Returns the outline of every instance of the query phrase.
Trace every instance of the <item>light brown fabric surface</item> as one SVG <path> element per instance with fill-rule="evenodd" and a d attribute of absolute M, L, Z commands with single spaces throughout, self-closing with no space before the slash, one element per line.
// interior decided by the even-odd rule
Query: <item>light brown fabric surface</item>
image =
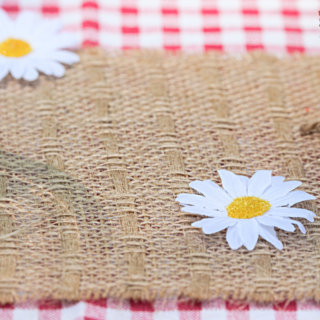
<path fill-rule="evenodd" d="M 0 85 L 0 303 L 31 299 L 71 299 L 107 297 L 146 299 L 175 296 L 200 300 L 214 298 L 271 301 L 289 299 L 320 299 L 320 244 L 319 219 L 312 223 L 303 221 L 308 233 L 276 231 L 284 245 L 282 252 L 260 238 L 255 249 L 250 252 L 243 247 L 236 251 L 230 249 L 225 239 L 226 231 L 204 236 L 201 230 L 189 225 L 200 217 L 181 212 L 179 204 L 174 200 L 178 194 L 195 192 L 187 185 L 192 181 L 210 179 L 220 184 L 216 169 L 224 168 L 250 177 L 256 170 L 272 169 L 274 175 L 283 175 L 288 180 L 298 179 L 303 182 L 301 189 L 319 197 L 320 133 L 301 134 L 301 125 L 320 119 L 320 57 L 293 57 L 280 60 L 261 54 L 253 54 L 235 58 L 216 55 L 168 55 L 152 52 L 133 52 L 122 55 L 104 55 L 98 52 L 81 52 L 82 62 L 68 69 L 63 79 L 53 79 L 43 76 L 33 84 L 7 78 Z M 317 213 L 316 202 L 299 204 Z"/>

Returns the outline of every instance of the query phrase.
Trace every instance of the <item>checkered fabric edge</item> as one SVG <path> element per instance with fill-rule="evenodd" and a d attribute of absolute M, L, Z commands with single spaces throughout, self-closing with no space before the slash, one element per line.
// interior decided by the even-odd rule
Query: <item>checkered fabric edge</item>
<path fill-rule="evenodd" d="M 81 39 L 83 46 L 100 45 L 110 49 L 151 48 L 170 50 L 197 51 L 217 50 L 228 52 L 245 52 L 249 50 L 260 49 L 267 52 L 282 53 L 300 52 L 315 53 L 320 52 L 319 25 L 319 16 L 320 4 L 319 0 L 184 0 L 110 0 L 90 1 L 68 0 L 0 0 L 0 6 L 13 16 L 22 10 L 31 10 L 36 11 L 47 17 L 59 17 L 64 23 L 67 30 L 75 32 Z"/>
<path fill-rule="evenodd" d="M 122 302 L 117 302 L 111 299 L 94 301 L 83 301 L 76 303 L 53 302 L 29 303 L 5 306 L 0 309 L 0 319 L 5 320 L 320 320 L 320 306 L 310 302 L 298 302 L 283 303 L 275 305 L 237 304 L 220 300 L 216 300 L 204 303 L 188 303 L 168 302 L 158 301 L 154 303 Z"/>

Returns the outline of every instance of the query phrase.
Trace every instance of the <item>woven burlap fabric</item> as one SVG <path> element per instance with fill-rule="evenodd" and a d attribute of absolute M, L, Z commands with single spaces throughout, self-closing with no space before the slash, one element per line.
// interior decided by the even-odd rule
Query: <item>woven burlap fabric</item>
<path fill-rule="evenodd" d="M 303 221 L 307 229 L 307 235 L 276 230 L 285 247 L 280 251 L 260 238 L 255 249 L 250 252 L 243 247 L 236 251 L 230 249 L 225 239 L 226 231 L 205 236 L 200 229 L 190 226 L 200 217 L 181 212 L 179 204 L 174 200 L 178 194 L 195 192 L 187 185 L 194 180 L 212 180 L 220 184 L 217 169 L 224 168 L 249 177 L 257 170 L 272 169 L 274 175 L 283 175 L 288 180 L 299 180 L 303 182 L 301 189 L 319 197 L 320 121 L 320 58 L 299 56 L 279 59 L 259 53 L 236 57 L 212 54 L 200 55 L 167 54 L 154 52 L 133 52 L 122 54 L 108 54 L 95 50 L 80 53 L 82 62 L 67 70 L 65 77 L 58 79 L 42 76 L 32 84 L 8 78 L 0 83 L 0 303 L 31 299 L 96 299 L 102 297 L 128 298 L 148 300 L 174 297 L 204 300 L 217 297 L 255 301 L 278 301 L 288 299 L 320 299 L 320 247 L 319 218 L 313 223 Z M 317 203 L 310 201 L 299 205 L 317 213 Z"/>

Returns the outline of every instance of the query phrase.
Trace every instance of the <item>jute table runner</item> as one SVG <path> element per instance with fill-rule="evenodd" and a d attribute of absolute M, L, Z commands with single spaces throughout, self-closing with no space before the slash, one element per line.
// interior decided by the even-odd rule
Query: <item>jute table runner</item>
<path fill-rule="evenodd" d="M 200 217 L 182 212 L 175 198 L 180 193 L 193 193 L 187 184 L 194 180 L 210 180 L 221 183 L 216 170 L 222 168 L 248 176 L 261 169 L 273 170 L 273 175 L 283 175 L 288 180 L 298 179 L 303 182 L 301 189 L 319 197 L 320 121 L 320 58 L 299 56 L 279 60 L 273 57 L 258 53 L 237 57 L 214 55 L 173 55 L 154 52 L 133 52 L 107 55 L 98 51 L 82 51 L 82 62 L 67 70 L 65 78 L 53 79 L 43 76 L 32 84 L 6 78 L 0 85 L 0 303 L 30 299 L 83 299 L 110 297 L 150 300 L 175 296 L 200 300 L 216 298 L 262 301 L 278 301 L 288 299 L 320 299 L 320 247 L 319 220 L 306 224 L 307 233 L 276 231 L 285 247 L 279 251 L 261 238 L 253 252 L 243 247 L 236 251 L 230 249 L 225 239 L 225 231 L 205 236 L 200 229 L 189 226 Z M 317 202 L 307 202 L 299 205 L 317 212 Z"/>

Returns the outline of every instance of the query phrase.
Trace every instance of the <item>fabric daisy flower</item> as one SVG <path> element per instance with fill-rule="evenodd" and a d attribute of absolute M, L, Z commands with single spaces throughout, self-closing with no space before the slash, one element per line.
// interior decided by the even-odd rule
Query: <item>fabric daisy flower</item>
<path fill-rule="evenodd" d="M 298 221 L 290 219 L 290 217 L 298 218 L 304 218 L 312 222 L 316 215 L 311 211 L 305 209 L 293 208 L 291 206 L 299 202 L 309 200 L 314 200 L 315 197 L 303 191 L 292 191 L 302 184 L 298 181 L 288 181 L 284 182 L 285 178 L 280 176 L 271 176 L 272 171 L 262 170 L 256 171 L 254 175 L 250 179 L 244 176 L 238 175 L 226 170 L 217 170 L 222 180 L 223 189 L 211 180 L 203 181 L 195 181 L 190 183 L 190 187 L 204 195 L 182 194 L 178 195 L 176 201 L 183 205 L 182 211 L 194 214 L 204 215 L 210 217 L 193 223 L 192 226 L 201 228 L 205 234 L 212 234 L 228 228 L 226 238 L 230 247 L 235 250 L 243 245 L 249 250 L 253 250 L 257 242 L 259 235 L 273 245 L 278 249 L 283 249 L 283 243 L 277 238 L 274 227 L 291 232 L 295 230 L 294 223 L 298 226 L 302 233 L 306 232 L 304 226 Z"/>
<path fill-rule="evenodd" d="M 0 9 L 0 81 L 10 72 L 15 79 L 23 78 L 28 81 L 32 81 L 38 78 L 40 71 L 48 75 L 52 75 L 58 77 L 62 77 L 65 72 L 65 68 L 59 63 L 72 64 L 79 61 L 78 54 L 60 49 L 64 48 L 77 46 L 78 42 L 75 36 L 69 33 L 63 32 L 58 32 L 62 27 L 61 23 L 57 20 L 40 19 L 38 15 L 34 13 L 26 11 L 21 12 L 15 20 L 11 20 L 5 11 Z"/>

